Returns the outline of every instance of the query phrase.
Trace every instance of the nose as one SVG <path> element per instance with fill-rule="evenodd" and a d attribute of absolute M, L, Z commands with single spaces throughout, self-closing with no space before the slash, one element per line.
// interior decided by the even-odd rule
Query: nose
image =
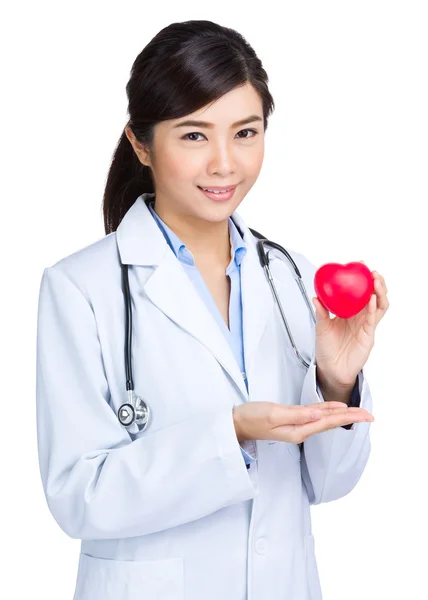
<path fill-rule="evenodd" d="M 213 173 L 218 173 L 225 176 L 236 170 L 236 163 L 233 149 L 231 144 L 218 142 L 217 144 L 213 144 L 209 164 L 209 170 Z"/>

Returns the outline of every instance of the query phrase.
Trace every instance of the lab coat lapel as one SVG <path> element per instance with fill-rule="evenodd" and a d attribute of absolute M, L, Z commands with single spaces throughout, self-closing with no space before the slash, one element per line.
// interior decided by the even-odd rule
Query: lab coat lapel
<path fill-rule="evenodd" d="M 118 247 L 122 262 L 126 264 L 155 267 L 154 271 L 147 278 L 147 272 L 137 274 L 143 290 L 152 303 L 177 325 L 195 338 L 211 352 L 235 382 L 247 401 L 248 395 L 242 375 L 228 342 L 179 261 L 171 250 L 146 205 L 150 195 L 144 194 L 139 197 L 124 216 L 116 232 Z M 270 289 L 264 272 L 260 264 L 254 238 L 241 217 L 235 212 L 232 217 L 242 234 L 247 245 L 247 252 L 241 264 L 241 279 L 243 322 L 243 338 L 245 362 L 250 392 L 252 364 L 256 350 L 273 307 Z"/>
<path fill-rule="evenodd" d="M 251 232 L 240 215 L 235 211 L 231 217 L 240 230 L 247 245 L 247 252 L 241 263 L 241 292 L 242 304 L 243 338 L 246 371 L 249 383 L 249 387 L 251 391 L 251 382 L 253 371 L 256 367 L 255 360 L 256 352 L 261 341 L 262 336 L 274 309 L 274 300 L 265 272 L 260 262 L 257 249 L 257 240 Z M 266 347 L 266 351 L 275 353 L 275 348 Z"/>

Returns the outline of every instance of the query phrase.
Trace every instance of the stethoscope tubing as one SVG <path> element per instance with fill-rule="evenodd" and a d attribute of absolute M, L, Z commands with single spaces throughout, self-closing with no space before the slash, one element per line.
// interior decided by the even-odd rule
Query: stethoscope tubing
<path fill-rule="evenodd" d="M 316 323 L 316 314 L 309 300 L 299 269 L 290 255 L 282 246 L 265 238 L 260 237 L 257 246 L 260 261 L 266 273 L 268 281 L 280 311 L 283 322 L 294 351 L 300 362 L 308 369 L 310 365 L 303 357 L 300 353 L 296 345 L 283 308 L 269 267 L 269 258 L 264 249 L 264 245 L 268 245 L 277 249 L 284 254 L 289 261 L 293 268 L 297 277 L 296 282 L 304 299 L 314 324 Z M 250 230 L 254 233 L 254 230 Z"/>
<path fill-rule="evenodd" d="M 125 315 L 125 329 L 126 333 L 125 340 L 125 360 L 126 382 L 126 391 L 133 391 L 133 381 L 131 360 L 130 360 L 132 349 L 132 316 L 131 297 L 129 285 L 128 265 L 122 265 L 122 282 L 125 301 L 126 308 Z"/>
<path fill-rule="evenodd" d="M 144 430 L 148 425 L 150 420 L 150 407 L 140 398 L 134 398 L 134 387 L 132 371 L 132 303 L 129 284 L 128 264 L 121 263 L 122 273 L 122 284 L 125 301 L 125 360 L 126 388 L 128 396 L 128 402 L 123 404 L 119 407 L 118 414 L 119 421 L 127 428 L 136 422 L 140 431 Z M 269 240 L 253 229 L 249 230 L 258 238 L 257 249 L 260 262 L 263 268 L 279 309 L 285 327 L 293 349 L 298 359 L 304 367 L 309 368 L 310 364 L 305 360 L 298 350 L 278 294 L 269 265 L 270 259 L 264 248 L 265 244 L 282 252 L 291 265 L 296 276 L 295 280 L 301 292 L 314 324 L 316 323 L 316 313 L 308 297 L 299 269 L 286 249 L 276 243 Z M 128 411 L 128 416 L 132 412 L 132 422 L 125 424 L 121 418 L 123 410 Z M 139 420 L 144 422 L 138 424 Z"/>

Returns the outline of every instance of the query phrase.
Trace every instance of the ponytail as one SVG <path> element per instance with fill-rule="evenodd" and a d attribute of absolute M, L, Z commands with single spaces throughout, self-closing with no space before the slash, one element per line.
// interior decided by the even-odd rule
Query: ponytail
<path fill-rule="evenodd" d="M 119 224 L 125 214 L 135 201 L 144 192 L 154 193 L 154 187 L 151 169 L 140 162 L 124 130 L 115 149 L 106 182 L 103 200 L 104 226 L 106 234 L 116 231 Z"/>

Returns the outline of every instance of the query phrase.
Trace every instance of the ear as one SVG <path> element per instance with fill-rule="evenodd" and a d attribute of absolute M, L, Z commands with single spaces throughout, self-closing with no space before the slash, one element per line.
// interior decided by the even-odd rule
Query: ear
<path fill-rule="evenodd" d="M 146 166 L 151 167 L 150 155 L 148 149 L 142 144 L 137 140 L 131 129 L 128 124 L 128 126 L 126 126 L 124 131 L 136 154 L 141 163 Z"/>

